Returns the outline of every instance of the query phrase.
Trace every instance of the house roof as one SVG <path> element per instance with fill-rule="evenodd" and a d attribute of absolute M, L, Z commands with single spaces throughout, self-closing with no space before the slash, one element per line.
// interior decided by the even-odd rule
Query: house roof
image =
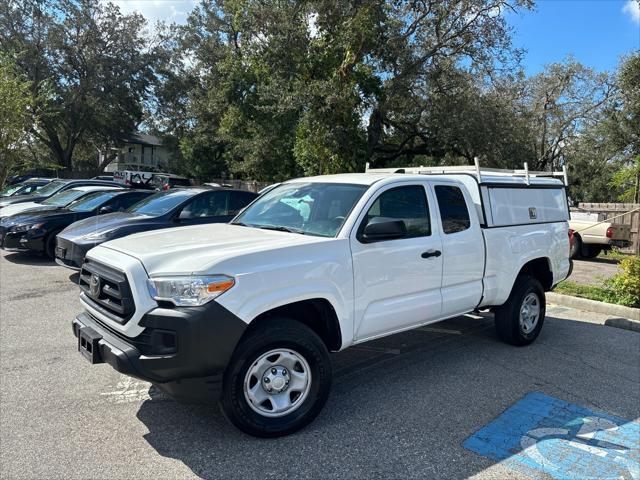
<path fill-rule="evenodd" d="M 154 146 L 162 146 L 162 141 L 156 136 L 148 134 L 140 133 L 133 133 L 123 139 L 123 141 L 129 143 L 145 145 Z"/>

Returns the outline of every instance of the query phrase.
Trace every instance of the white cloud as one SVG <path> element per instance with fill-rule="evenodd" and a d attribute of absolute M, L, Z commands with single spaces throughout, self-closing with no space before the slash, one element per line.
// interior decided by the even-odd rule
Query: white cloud
<path fill-rule="evenodd" d="M 197 0 L 105 0 L 105 3 L 109 2 L 118 6 L 123 14 L 127 14 L 137 12 L 143 15 L 148 21 L 151 28 L 158 21 L 164 21 L 168 23 L 174 22 L 180 24 L 185 23 L 189 14 L 197 4 Z"/>
<path fill-rule="evenodd" d="M 631 20 L 636 23 L 640 24 L 640 1 L 636 0 L 627 0 L 623 7 L 622 11 L 626 14 L 630 16 Z"/>

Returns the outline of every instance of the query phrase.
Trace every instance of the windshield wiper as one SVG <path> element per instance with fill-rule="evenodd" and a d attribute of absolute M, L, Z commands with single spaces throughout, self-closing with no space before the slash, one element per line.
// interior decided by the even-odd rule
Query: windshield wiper
<path fill-rule="evenodd" d="M 301 229 L 297 229 L 292 227 L 288 227 L 276 225 L 250 225 L 253 227 L 263 229 L 293 233 L 301 234 L 303 235 L 307 233 Z"/>

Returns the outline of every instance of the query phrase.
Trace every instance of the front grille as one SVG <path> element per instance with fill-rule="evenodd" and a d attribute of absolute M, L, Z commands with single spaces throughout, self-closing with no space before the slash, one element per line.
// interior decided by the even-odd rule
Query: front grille
<path fill-rule="evenodd" d="M 122 324 L 126 323 L 132 316 L 135 311 L 135 305 L 127 277 L 123 272 L 90 259 L 87 259 L 82 266 L 80 273 L 79 285 L 87 301 L 97 310 L 112 320 Z"/>

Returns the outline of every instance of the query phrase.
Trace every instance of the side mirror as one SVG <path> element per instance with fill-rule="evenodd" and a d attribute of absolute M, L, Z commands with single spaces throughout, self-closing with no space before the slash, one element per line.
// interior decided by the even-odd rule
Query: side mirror
<path fill-rule="evenodd" d="M 376 217 L 371 219 L 364 229 L 361 235 L 361 240 L 365 243 L 369 243 L 378 241 L 398 239 L 404 238 L 407 234 L 407 230 L 405 222 L 401 220 L 384 217 Z"/>
<path fill-rule="evenodd" d="M 104 206 L 99 209 L 98 212 L 99 215 L 104 214 L 113 213 L 113 208 L 109 206 Z"/>

